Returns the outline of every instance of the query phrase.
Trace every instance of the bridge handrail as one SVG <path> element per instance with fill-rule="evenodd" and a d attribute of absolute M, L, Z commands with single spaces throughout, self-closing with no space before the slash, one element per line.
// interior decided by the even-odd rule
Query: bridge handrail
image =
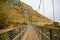
<path fill-rule="evenodd" d="M 47 36 L 45 35 L 47 34 L 45 34 L 40 30 L 38 30 L 41 34 L 49 40 L 52 40 Z"/>
<path fill-rule="evenodd" d="M 27 29 L 22 30 L 15 38 L 11 39 L 14 40 L 15 40 Z"/>
<path fill-rule="evenodd" d="M 60 31 L 60 29 L 56 27 L 45 26 L 42 28 L 48 28 L 48 29 Z"/>
<path fill-rule="evenodd" d="M 57 28 L 57 27 L 50 27 L 50 26 L 40 26 L 40 25 L 36 25 L 36 26 L 39 26 L 44 28 L 47 28 L 52 30 L 57 30 L 57 31 L 60 31 L 60 28 Z M 35 24 L 34 24 L 35 25 Z"/>
<path fill-rule="evenodd" d="M 0 30 L 0 34 L 1 34 L 14 30 L 22 27 L 22 25 L 16 27 L 15 28 L 12 24 L 11 27 L 4 29 Z M 23 26 L 24 26 L 24 25 L 23 24 Z"/>

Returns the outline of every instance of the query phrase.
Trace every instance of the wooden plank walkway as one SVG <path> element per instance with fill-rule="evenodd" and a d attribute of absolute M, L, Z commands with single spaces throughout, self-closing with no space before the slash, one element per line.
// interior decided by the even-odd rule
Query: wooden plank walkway
<path fill-rule="evenodd" d="M 24 36 L 23 40 L 40 40 L 36 32 L 31 25 L 30 25 L 28 29 L 27 30 L 26 34 Z"/>

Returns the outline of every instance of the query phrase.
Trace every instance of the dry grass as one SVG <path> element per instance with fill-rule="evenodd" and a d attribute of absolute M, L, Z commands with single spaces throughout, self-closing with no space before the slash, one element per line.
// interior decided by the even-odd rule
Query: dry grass
<path fill-rule="evenodd" d="M 14 5 L 16 4 L 8 3 L 0 3 L 1 4 L 2 4 L 1 6 L 0 4 L 0 8 L 2 6 L 2 8 L 1 8 L 3 12 L 5 12 L 11 21 L 12 20 L 13 22 L 17 22 L 22 23 L 29 20 L 28 19 L 28 18 L 29 17 L 30 17 L 29 19 L 32 19 L 32 21 L 37 21 L 32 23 L 34 23 L 41 24 L 42 22 L 42 24 L 47 23 L 47 24 L 52 22 L 51 21 L 51 20 L 40 14 L 34 10 L 31 8 L 33 7 L 31 7 L 26 4 L 22 2 L 22 8 L 25 10 L 27 10 L 27 13 L 26 13 L 28 16 L 27 18 L 26 16 L 25 18 L 24 15 L 23 17 L 22 11 L 20 7 L 21 6 Z M 36 16 L 39 15 L 39 17 Z"/>

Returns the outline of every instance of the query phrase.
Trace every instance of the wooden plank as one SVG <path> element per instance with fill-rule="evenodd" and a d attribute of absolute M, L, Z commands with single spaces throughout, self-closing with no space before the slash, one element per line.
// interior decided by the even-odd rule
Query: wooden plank
<path fill-rule="evenodd" d="M 20 33 L 14 38 L 11 40 L 17 40 L 15 39 L 19 38 L 19 36 L 27 29 L 25 29 L 20 32 L 22 33 Z"/>
<path fill-rule="evenodd" d="M 4 33 L 17 29 L 22 27 L 22 25 L 15 27 L 14 28 L 12 24 L 9 28 L 0 30 L 0 34 Z"/>
<path fill-rule="evenodd" d="M 29 25 L 29 27 L 26 32 L 22 40 L 38 40 L 42 40 L 40 39 L 39 38 L 36 32 L 32 26 L 33 25 Z"/>

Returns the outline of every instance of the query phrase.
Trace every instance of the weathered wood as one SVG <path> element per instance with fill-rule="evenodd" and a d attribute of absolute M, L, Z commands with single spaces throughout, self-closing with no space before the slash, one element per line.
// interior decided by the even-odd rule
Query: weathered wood
<path fill-rule="evenodd" d="M 19 36 L 27 29 L 25 29 L 20 32 L 22 33 L 20 33 L 14 38 L 11 40 L 17 40 L 15 39 L 19 38 Z"/>
<path fill-rule="evenodd" d="M 38 30 L 41 34 L 42 35 L 49 40 L 52 40 L 47 36 L 40 30 Z"/>
<path fill-rule="evenodd" d="M 15 28 L 12 24 L 9 28 L 0 30 L 0 34 L 8 32 L 13 30 L 18 29 L 22 27 L 22 25 L 16 27 Z M 23 24 L 23 26 L 24 26 L 24 25 Z"/>
<path fill-rule="evenodd" d="M 53 30 L 60 31 L 60 28 L 59 28 L 52 26 L 43 26 L 36 24 L 38 25 L 35 24 L 33 25 L 39 26 L 45 28 Z"/>
<path fill-rule="evenodd" d="M 27 30 L 22 40 L 38 40 L 42 40 L 40 39 L 39 38 L 36 32 L 31 25 L 30 25 Z"/>

